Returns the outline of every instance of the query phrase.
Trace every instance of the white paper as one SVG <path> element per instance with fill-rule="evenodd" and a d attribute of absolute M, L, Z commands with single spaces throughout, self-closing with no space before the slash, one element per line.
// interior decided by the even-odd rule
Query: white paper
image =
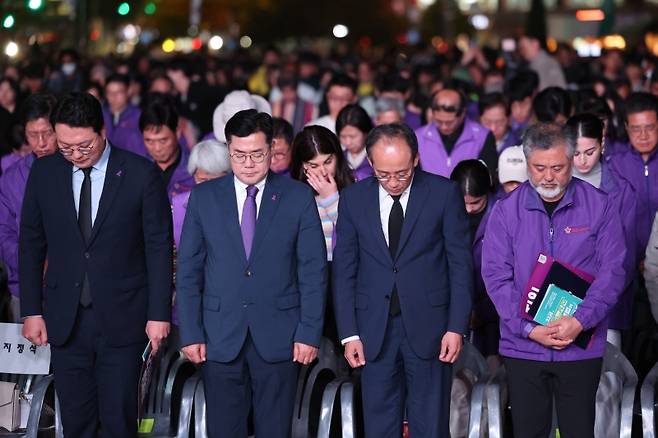
<path fill-rule="evenodd" d="M 0 323 L 0 373 L 25 374 L 45 375 L 49 374 L 51 352 L 49 345 L 38 347 L 34 345 L 21 335 L 23 324 L 4 323 Z"/>

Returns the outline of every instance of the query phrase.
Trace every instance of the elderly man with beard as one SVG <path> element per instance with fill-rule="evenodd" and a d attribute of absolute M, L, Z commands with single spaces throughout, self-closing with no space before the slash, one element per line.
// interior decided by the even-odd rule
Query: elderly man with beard
<path fill-rule="evenodd" d="M 626 251 L 619 212 L 607 195 L 585 182 L 571 176 L 575 143 L 568 140 L 561 126 L 553 123 L 539 123 L 529 128 L 524 137 L 523 146 L 527 162 L 529 180 L 495 205 L 490 217 L 483 249 L 482 272 L 487 290 L 500 316 L 500 353 L 503 357 L 509 380 L 514 435 L 530 438 L 548 436 L 551 427 L 553 398 L 555 400 L 560 432 L 563 437 L 594 437 L 595 399 L 606 341 L 607 315 L 616 303 L 625 286 L 624 260 Z M 549 255 L 562 262 L 589 273 L 596 277 L 573 316 L 560 318 L 545 327 L 521 318 L 519 308 L 523 292 L 540 253 Z M 584 330 L 595 329 L 592 339 L 586 350 L 572 344 L 575 338 Z"/>

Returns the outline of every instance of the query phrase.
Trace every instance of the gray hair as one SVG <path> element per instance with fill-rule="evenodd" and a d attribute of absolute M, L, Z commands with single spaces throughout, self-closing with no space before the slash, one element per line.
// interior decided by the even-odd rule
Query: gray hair
<path fill-rule="evenodd" d="M 572 160 L 575 152 L 575 144 L 569 140 L 562 125 L 552 122 L 539 122 L 527 128 L 522 141 L 523 151 L 527 161 L 531 153 L 536 150 L 548 150 L 552 148 L 563 144 L 567 146 L 567 157 Z"/>
<path fill-rule="evenodd" d="M 193 147 L 188 162 L 187 169 L 189 174 L 192 175 L 198 170 L 217 175 L 218 174 L 226 173 L 230 171 L 230 161 L 229 152 L 226 144 L 215 140 L 204 140 Z"/>
<path fill-rule="evenodd" d="M 404 103 L 402 99 L 390 97 L 381 97 L 377 99 L 375 106 L 375 110 L 376 114 L 391 111 L 395 111 L 399 113 L 400 117 L 404 117 L 405 112 Z"/>

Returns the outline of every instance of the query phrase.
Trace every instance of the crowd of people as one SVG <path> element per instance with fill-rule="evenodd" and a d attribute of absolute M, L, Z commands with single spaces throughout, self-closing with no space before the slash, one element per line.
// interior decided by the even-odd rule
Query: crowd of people
<path fill-rule="evenodd" d="M 399 437 L 406 417 L 413 437 L 448 436 L 451 370 L 466 337 L 484 355 L 492 371 L 506 366 L 515 437 L 548 437 L 555 402 L 561 437 L 593 437 L 595 398 L 606 340 L 624 351 L 641 375 L 658 360 L 658 86 L 657 59 L 644 49 L 604 51 L 599 59 L 581 59 L 565 44 L 549 55 L 537 37 L 520 37 L 518 54 L 473 48 L 442 53 L 419 49 L 413 56 L 388 54 L 377 59 L 338 52 L 324 58 L 310 52 L 282 53 L 271 46 L 252 58 L 244 51 L 224 60 L 206 56 L 158 61 L 144 56 L 129 60 L 81 58 L 74 50 L 63 50 L 51 66 L 34 60 L 4 69 L 0 84 L 0 258 L 5 276 L 0 304 L 0 320 L 24 323 L 23 335 L 36 345 L 52 344 L 52 363 L 66 437 L 94 437 L 100 426 L 104 436 L 136 436 L 138 362 L 148 337 L 154 352 L 170 332 L 170 322 L 179 327 L 182 352 L 203 371 L 210 437 L 246 436 L 250 407 L 257 436 L 289 437 L 298 366 L 315 360 L 322 335 L 333 342 L 353 369 L 360 369 L 366 437 Z M 595 278 L 575 313 L 544 326 L 523 318 L 518 309 L 539 254 L 546 254 Z M 573 343 L 583 331 L 594 333 L 586 349 Z"/>

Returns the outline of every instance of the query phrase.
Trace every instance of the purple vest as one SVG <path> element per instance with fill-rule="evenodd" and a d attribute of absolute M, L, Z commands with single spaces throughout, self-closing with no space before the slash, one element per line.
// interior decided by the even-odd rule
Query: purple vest
<path fill-rule="evenodd" d="M 415 131 L 418 140 L 421 169 L 448 178 L 457 164 L 462 161 L 469 159 L 477 159 L 481 152 L 485 143 L 489 130 L 478 123 L 465 119 L 462 133 L 458 139 L 450 155 L 447 154 L 437 127 L 434 123 L 426 125 Z"/>
<path fill-rule="evenodd" d="M 20 217 L 23 199 L 27 180 L 32 164 L 36 158 L 34 154 L 29 154 L 9 168 L 0 178 L 0 256 L 7 266 L 8 272 L 8 286 L 13 296 L 19 296 L 18 275 L 18 240 L 20 224 Z"/>
<path fill-rule="evenodd" d="M 141 110 L 133 105 L 130 105 L 120 114 L 118 123 L 115 126 L 112 114 L 108 107 L 103 108 L 104 121 L 106 130 L 106 135 L 112 144 L 123 149 L 148 158 L 148 155 L 139 126 L 139 119 L 141 114 Z"/>

